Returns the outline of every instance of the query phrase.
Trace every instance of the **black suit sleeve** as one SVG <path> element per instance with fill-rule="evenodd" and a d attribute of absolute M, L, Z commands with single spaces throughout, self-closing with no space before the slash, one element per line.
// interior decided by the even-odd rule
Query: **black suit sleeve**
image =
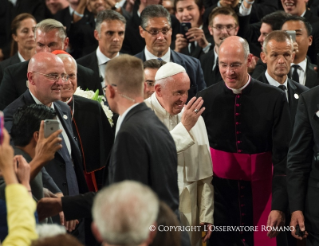
<path fill-rule="evenodd" d="M 64 213 L 66 221 L 77 219 L 86 218 L 90 218 L 91 216 L 91 210 L 96 192 L 89 192 L 87 193 L 75 196 L 65 196 L 61 198 L 62 202 L 62 209 Z"/>
<path fill-rule="evenodd" d="M 301 95 L 298 103 L 293 134 L 290 144 L 287 167 L 288 167 L 287 176 L 287 182 L 289 198 L 290 212 L 298 210 L 304 211 L 304 202 L 305 200 L 307 187 L 309 174 L 311 170 L 312 161 L 313 155 L 313 134 L 314 134 L 309 118 L 309 114 L 307 106 L 304 99 L 304 95 Z"/>
<path fill-rule="evenodd" d="M 206 88 L 206 84 L 204 78 L 203 72 L 200 61 L 197 58 L 196 61 L 195 68 L 197 81 L 198 91 L 198 92 L 201 91 Z M 196 94 L 195 92 L 194 97 Z"/>
<path fill-rule="evenodd" d="M 14 83 L 12 73 L 11 74 L 12 71 L 7 68 L 4 71 L 4 73 L 2 81 L 0 87 L 0 110 L 4 110 L 3 109 L 17 98 L 19 97 L 14 87 Z"/>
<path fill-rule="evenodd" d="M 281 96 L 277 100 L 276 106 L 274 110 L 274 119 L 272 133 L 272 152 L 273 170 L 272 193 L 272 210 L 286 211 L 288 204 L 288 197 L 286 183 L 286 170 L 287 156 L 291 130 L 291 126 L 288 105 L 285 94 L 282 93 Z"/>

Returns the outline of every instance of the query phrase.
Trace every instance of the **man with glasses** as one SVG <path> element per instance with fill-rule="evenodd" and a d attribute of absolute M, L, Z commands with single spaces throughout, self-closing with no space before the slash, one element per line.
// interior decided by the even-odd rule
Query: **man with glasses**
<path fill-rule="evenodd" d="M 286 160 L 290 135 L 290 121 L 287 101 L 285 93 L 277 88 L 260 82 L 251 78 L 247 72 L 247 68 L 252 59 L 247 41 L 239 37 L 234 36 L 224 39 L 219 48 L 219 68 L 224 83 L 217 83 L 198 94 L 203 98 L 205 110 L 202 115 L 206 124 L 214 169 L 214 176 L 213 183 L 215 191 L 215 197 L 214 226 L 233 226 L 240 229 L 230 229 L 218 227 L 222 229 L 212 233 L 209 245 L 219 246 L 230 245 L 248 245 L 252 246 L 273 245 L 277 239 L 270 239 L 278 235 L 279 231 L 272 231 L 273 227 L 282 225 L 284 221 L 284 212 L 287 208 L 288 203 L 286 187 Z"/>
<path fill-rule="evenodd" d="M 238 23 L 238 18 L 234 10 L 230 8 L 226 7 L 216 7 L 211 13 L 209 19 L 209 33 L 213 36 L 215 45 L 213 50 L 209 51 L 208 53 L 201 57 L 201 63 L 204 74 L 205 81 L 207 86 L 209 86 L 218 82 L 222 79 L 219 71 L 218 62 L 218 50 L 221 43 L 224 39 L 230 36 L 236 36 L 238 32 L 239 28 Z"/>
<path fill-rule="evenodd" d="M 83 193 L 88 192 L 88 188 L 86 182 L 83 172 L 82 159 L 76 138 L 74 137 L 71 120 L 72 118 L 70 108 L 64 103 L 60 101 L 63 84 L 68 81 L 68 76 L 65 71 L 63 62 L 60 58 L 50 53 L 44 52 L 35 54 L 30 60 L 27 73 L 29 89 L 24 92 L 21 96 L 4 109 L 5 127 L 10 133 L 12 125 L 13 115 L 16 110 L 24 105 L 39 104 L 43 104 L 54 109 L 57 114 L 57 119 L 60 124 L 60 129 L 63 130 L 60 136 L 62 139 L 62 149 L 58 150 L 53 161 L 46 163 L 45 168 L 62 192 L 64 196 L 70 195 L 71 196 Z M 76 232 L 80 238 L 84 235 L 81 228 Z M 84 237 L 80 240 L 84 243 Z"/>
<path fill-rule="evenodd" d="M 55 20 L 51 19 L 46 19 L 37 24 L 34 31 L 35 35 L 36 49 L 36 53 L 45 52 L 51 52 L 55 50 L 65 50 L 68 48 L 69 40 L 66 34 L 65 28 L 61 23 Z M 27 70 L 29 61 L 25 61 L 8 67 L 4 71 L 4 75 L 0 87 L 0 110 L 2 110 L 8 105 L 25 92 L 27 88 L 26 84 L 27 76 Z M 77 68 L 78 78 L 78 85 L 83 89 L 95 90 L 100 88 L 99 81 L 94 80 L 94 75 L 92 70 L 79 65 Z"/>
<path fill-rule="evenodd" d="M 190 89 L 188 92 L 188 100 L 194 96 L 200 91 L 206 87 L 201 66 L 199 60 L 195 58 L 182 54 L 176 52 L 170 49 L 171 39 L 172 34 L 170 13 L 162 6 L 160 5 L 151 5 L 146 7 L 141 14 L 141 25 L 139 26 L 140 34 L 145 40 L 146 44 L 145 49 L 141 52 L 135 55 L 137 57 L 144 61 L 152 59 L 158 59 L 167 62 L 174 62 L 184 67 L 191 81 Z"/>
<path fill-rule="evenodd" d="M 148 98 L 154 93 L 155 89 L 154 84 L 155 86 L 155 77 L 156 73 L 160 67 L 167 63 L 166 62 L 155 59 L 151 59 L 151 60 L 146 61 L 143 63 L 144 69 L 144 83 L 145 87 L 144 88 L 144 99 Z"/>

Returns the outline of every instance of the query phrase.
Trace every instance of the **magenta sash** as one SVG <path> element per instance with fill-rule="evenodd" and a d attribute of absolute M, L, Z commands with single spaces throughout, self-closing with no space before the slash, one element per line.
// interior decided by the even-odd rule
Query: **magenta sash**
<path fill-rule="evenodd" d="M 271 239 L 267 237 L 267 231 L 262 231 L 262 226 L 267 226 L 267 222 L 268 216 L 271 210 L 272 186 L 272 165 L 271 152 L 266 152 L 257 154 L 253 154 L 231 153 L 210 148 L 213 165 L 213 172 L 216 177 L 227 179 L 249 181 L 251 181 L 253 205 L 253 226 L 258 226 L 258 231 L 254 231 L 254 246 L 276 246 L 276 238 Z"/>

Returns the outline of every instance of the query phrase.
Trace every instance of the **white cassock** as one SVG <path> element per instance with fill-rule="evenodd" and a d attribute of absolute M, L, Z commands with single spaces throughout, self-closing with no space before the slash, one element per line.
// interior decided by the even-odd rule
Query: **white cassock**
<path fill-rule="evenodd" d="M 181 218 L 181 222 L 183 226 L 197 226 L 201 223 L 208 223 L 213 224 L 214 200 L 214 190 L 211 183 L 213 174 L 212 167 L 212 163 L 206 127 L 201 115 L 194 127 L 188 132 L 181 122 L 182 112 L 177 115 L 171 115 L 161 106 L 156 97 L 154 92 L 153 95 L 144 101 L 150 107 L 169 130 L 175 142 L 178 155 L 178 165 L 177 167 L 180 202 L 179 207 Z M 201 245 L 201 233 L 198 229 L 195 231 L 189 231 L 192 246 L 197 246 Z"/>

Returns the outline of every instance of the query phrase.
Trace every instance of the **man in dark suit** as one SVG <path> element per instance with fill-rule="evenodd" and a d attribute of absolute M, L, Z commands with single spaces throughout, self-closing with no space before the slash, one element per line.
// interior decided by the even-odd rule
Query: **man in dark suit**
<path fill-rule="evenodd" d="M 304 235 L 300 234 L 296 234 L 296 230 L 292 230 L 292 235 L 298 239 L 307 238 L 307 245 L 314 246 L 319 244 L 319 236 L 317 228 L 319 227 L 318 220 L 316 216 L 318 213 L 317 198 L 319 194 L 318 186 L 319 172 L 318 174 L 319 148 L 319 93 L 319 86 L 301 94 L 297 109 L 296 118 L 293 135 L 290 144 L 287 163 L 288 170 L 287 177 L 287 183 L 289 200 L 290 212 L 292 213 L 290 225 L 294 227 L 299 226 Z"/>
<path fill-rule="evenodd" d="M 217 83 L 197 94 L 203 98 L 205 110 L 202 115 L 206 125 L 212 156 L 214 176 L 213 183 L 215 192 L 214 201 L 214 226 L 259 226 L 282 226 L 284 221 L 284 213 L 287 208 L 287 196 L 285 180 L 286 159 L 290 137 L 290 126 L 288 106 L 284 92 L 272 86 L 264 84 L 251 78 L 247 72 L 247 68 L 253 56 L 249 53 L 249 45 L 243 38 L 232 36 L 225 39 L 219 48 L 219 67 L 224 83 Z M 213 232 L 208 245 L 272 245 L 276 240 L 271 238 L 276 237 L 279 231 L 229 231 Z"/>
<path fill-rule="evenodd" d="M 266 38 L 264 42 L 264 47 L 261 56 L 262 61 L 267 64 L 267 71 L 260 77 L 257 79 L 263 82 L 277 87 L 285 91 L 287 98 L 289 106 L 292 125 L 294 125 L 295 116 L 299 97 L 301 93 L 308 90 L 308 88 L 288 78 L 287 74 L 289 73 L 290 67 L 290 63 L 294 60 L 293 45 L 290 40 L 290 36 L 286 32 L 282 31 L 272 31 Z"/>
<path fill-rule="evenodd" d="M 1 62 L 0 63 L 0 83 L 1 85 L 1 81 L 3 77 L 3 75 L 5 68 L 14 64 L 20 63 L 21 61 L 18 55 L 18 53 L 15 54 L 11 57 Z"/>
<path fill-rule="evenodd" d="M 312 88 L 319 85 L 319 81 L 317 73 L 314 69 L 316 66 L 312 64 L 310 60 L 307 56 L 307 52 L 313 41 L 312 31 L 312 27 L 303 17 L 295 16 L 289 16 L 286 20 L 282 27 L 282 30 L 296 31 L 296 41 L 298 45 L 298 49 L 295 53 L 295 57 L 291 66 L 291 70 L 289 76 L 291 78 L 295 81 L 309 88 Z"/>
<path fill-rule="evenodd" d="M 201 66 L 199 60 L 195 58 L 182 54 L 176 52 L 170 49 L 171 38 L 172 34 L 171 25 L 171 21 L 169 12 L 161 5 L 151 5 L 146 7 L 141 14 L 141 26 L 139 26 L 140 34 L 145 40 L 146 45 L 143 51 L 135 55 L 137 57 L 144 61 L 152 59 L 160 59 L 166 62 L 174 62 L 181 65 L 185 68 L 187 73 L 190 78 L 191 82 L 191 86 L 188 92 L 188 100 L 194 96 L 200 91 L 206 87 Z"/>
<path fill-rule="evenodd" d="M 66 104 L 59 101 L 61 97 L 61 91 L 63 83 L 69 79 L 65 72 L 64 65 L 61 59 L 47 52 L 39 53 L 34 55 L 29 62 L 28 71 L 29 90 L 27 90 L 18 98 L 4 109 L 5 127 L 10 132 L 13 120 L 12 116 L 17 109 L 25 105 L 35 104 L 42 104 L 55 109 L 62 133 L 60 136 L 62 139 L 62 149 L 58 150 L 53 160 L 46 164 L 46 169 L 64 195 L 75 195 L 87 192 L 88 190 L 83 172 L 82 157 L 77 143 L 73 133 L 71 119 L 71 113 L 69 108 Z M 84 236 L 80 234 L 78 236 Z"/>
<path fill-rule="evenodd" d="M 52 19 L 46 19 L 36 25 L 35 33 L 36 49 L 36 53 L 43 52 L 51 52 L 58 49 L 61 50 L 66 50 L 68 46 L 68 39 L 66 36 L 65 30 L 62 24 Z M 0 110 L 3 109 L 22 94 L 26 91 L 27 70 L 29 62 L 28 61 L 13 65 L 5 69 L 3 78 L 0 87 Z M 95 90 L 100 88 L 99 81 L 95 81 L 91 78 L 94 77 L 93 71 L 89 69 L 82 66 L 78 66 L 78 77 L 79 79 L 78 84 L 82 89 L 86 89 Z"/>
<path fill-rule="evenodd" d="M 93 70 L 94 72 L 94 80 L 100 81 L 100 88 L 99 90 L 100 94 L 103 94 L 102 88 L 103 88 L 105 84 L 104 80 L 106 63 L 113 58 L 119 55 L 123 42 L 125 31 L 125 27 L 126 21 L 124 17 L 116 11 L 112 10 L 105 10 L 100 12 L 97 16 L 96 21 L 96 26 L 94 32 L 94 36 L 98 41 L 99 45 L 97 49 L 93 52 L 77 60 L 77 63 L 82 65 Z"/>
<path fill-rule="evenodd" d="M 215 44 L 213 49 L 206 54 L 202 56 L 200 60 L 202 68 L 204 73 L 204 77 L 207 87 L 218 82 L 222 80 L 219 70 L 218 59 L 218 50 L 222 40 L 230 36 L 236 36 L 238 32 L 239 28 L 238 22 L 238 18 L 236 14 L 232 9 L 224 7 L 220 7 L 213 10 L 209 17 L 209 30 L 214 39 Z"/>

